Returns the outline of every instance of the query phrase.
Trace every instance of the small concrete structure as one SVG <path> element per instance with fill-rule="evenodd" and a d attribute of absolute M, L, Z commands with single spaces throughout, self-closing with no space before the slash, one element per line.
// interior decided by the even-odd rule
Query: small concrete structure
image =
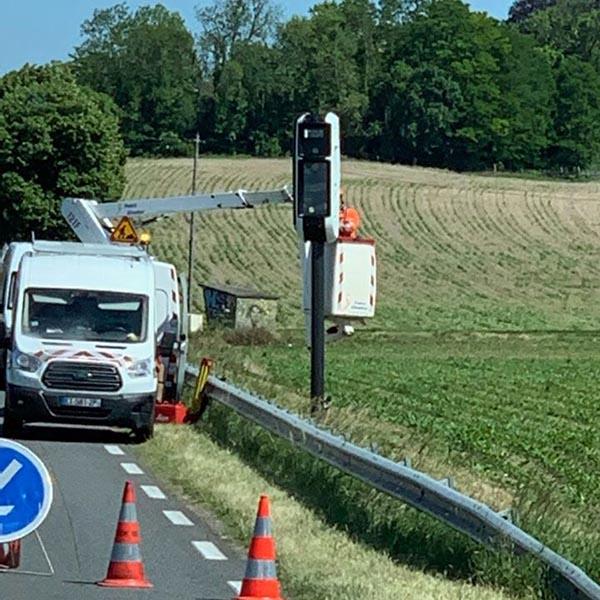
<path fill-rule="evenodd" d="M 274 295 L 263 293 L 253 289 L 217 284 L 201 284 L 204 290 L 204 301 L 208 325 L 220 324 L 237 329 L 246 329 L 260 327 L 272 330 L 276 328 L 277 307 L 278 297 Z"/>

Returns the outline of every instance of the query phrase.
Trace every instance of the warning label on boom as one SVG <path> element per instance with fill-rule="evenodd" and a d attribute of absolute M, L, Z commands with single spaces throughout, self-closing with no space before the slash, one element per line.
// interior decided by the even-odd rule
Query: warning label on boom
<path fill-rule="evenodd" d="M 129 217 L 125 216 L 120 221 L 111 234 L 111 241 L 116 242 L 133 244 L 138 243 L 139 239 L 138 235 Z"/>

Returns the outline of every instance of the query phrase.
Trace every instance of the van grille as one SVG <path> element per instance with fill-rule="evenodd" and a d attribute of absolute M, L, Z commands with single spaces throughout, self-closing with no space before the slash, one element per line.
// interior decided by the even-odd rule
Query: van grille
<path fill-rule="evenodd" d="M 118 369 L 112 365 L 63 361 L 56 361 L 49 364 L 42 377 L 43 382 L 49 389 L 115 392 L 121 388 L 122 382 Z"/>

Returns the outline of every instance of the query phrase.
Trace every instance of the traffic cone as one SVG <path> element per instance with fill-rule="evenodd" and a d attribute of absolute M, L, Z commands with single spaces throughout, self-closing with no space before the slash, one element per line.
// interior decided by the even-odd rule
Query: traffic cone
<path fill-rule="evenodd" d="M 20 564 L 21 540 L 17 540 L 0 544 L 0 569 L 5 569 L 18 568 Z"/>
<path fill-rule="evenodd" d="M 277 576 L 275 558 L 275 544 L 272 534 L 272 524 L 269 498 L 265 495 L 261 495 L 259 502 L 254 532 L 250 545 L 246 570 L 240 593 L 234 600 L 251 600 L 255 599 L 266 600 L 282 600 L 280 585 Z"/>
<path fill-rule="evenodd" d="M 113 548 L 106 578 L 96 584 L 104 587 L 151 588 L 152 585 L 145 577 L 139 544 L 141 540 L 139 524 L 137 520 L 135 501 L 135 491 L 132 483 L 127 481 L 124 489 L 121 509 L 116 531 Z"/>

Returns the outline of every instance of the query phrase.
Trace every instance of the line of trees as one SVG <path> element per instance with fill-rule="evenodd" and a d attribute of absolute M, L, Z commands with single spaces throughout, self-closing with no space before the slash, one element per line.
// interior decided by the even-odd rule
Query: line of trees
<path fill-rule="evenodd" d="M 84 41 L 73 51 L 73 69 L 80 83 L 111 96 L 121 111 L 121 131 L 131 154 L 177 155 L 188 152 L 188 140 L 199 130 L 207 151 L 273 156 L 288 153 L 294 118 L 301 112 L 335 110 L 342 119 L 346 154 L 359 157 L 464 170 L 500 168 L 557 170 L 589 168 L 600 160 L 600 5 L 597 0 L 516 0 L 505 23 L 472 11 L 461 0 L 344 0 L 317 3 L 306 17 L 294 17 L 284 22 L 272 0 L 217 0 L 211 5 L 197 10 L 198 32 L 191 33 L 180 16 L 159 4 L 132 11 L 123 4 L 97 11 L 82 27 Z"/>

